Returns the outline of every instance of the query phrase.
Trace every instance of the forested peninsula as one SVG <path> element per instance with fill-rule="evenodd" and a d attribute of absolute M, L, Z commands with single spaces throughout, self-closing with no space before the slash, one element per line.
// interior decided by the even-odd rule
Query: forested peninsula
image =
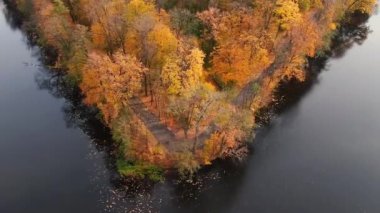
<path fill-rule="evenodd" d="M 110 130 L 117 148 L 117 168 L 121 176 L 161 180 L 163 171 L 176 168 L 181 175 L 191 175 L 202 166 L 211 164 L 216 159 L 232 158 L 242 160 L 248 153 L 247 144 L 254 140 L 255 119 L 259 111 L 273 103 L 274 94 L 282 82 L 308 80 L 308 59 L 322 57 L 331 48 L 331 42 L 341 26 L 353 14 L 370 15 L 377 0 L 92 0 L 4 0 L 8 5 L 17 10 L 22 18 L 24 31 L 55 61 L 50 67 L 65 74 L 65 81 L 81 90 L 84 104 L 97 110 L 99 118 Z"/>

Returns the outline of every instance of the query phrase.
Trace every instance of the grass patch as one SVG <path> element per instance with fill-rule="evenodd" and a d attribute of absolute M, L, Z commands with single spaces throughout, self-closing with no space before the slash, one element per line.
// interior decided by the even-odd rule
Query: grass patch
<path fill-rule="evenodd" d="M 164 179 L 163 173 L 163 169 L 157 166 L 145 163 L 138 162 L 134 163 L 135 162 L 130 162 L 120 159 L 118 159 L 116 163 L 117 169 L 120 174 L 125 177 L 129 177 L 141 179 L 148 179 L 157 182 L 162 182 Z"/>

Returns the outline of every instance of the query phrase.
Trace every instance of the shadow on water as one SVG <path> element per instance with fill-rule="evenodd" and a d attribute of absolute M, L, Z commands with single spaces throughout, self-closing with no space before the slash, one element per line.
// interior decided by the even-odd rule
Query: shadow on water
<path fill-rule="evenodd" d="M 65 100 L 62 108 L 67 127 L 72 128 L 79 128 L 90 137 L 98 152 L 106 153 L 104 159 L 106 167 L 110 172 L 109 182 L 113 191 L 109 196 L 113 206 L 105 208 L 106 211 L 157 211 L 172 212 L 180 210 L 185 212 L 204 211 L 212 210 L 216 212 L 228 211 L 244 182 L 249 163 L 252 158 L 248 158 L 247 162 L 239 164 L 227 161 L 218 161 L 211 167 L 203 168 L 192 181 L 186 181 L 170 178 L 163 183 L 153 184 L 145 182 L 124 182 L 115 171 L 115 148 L 111 138 L 109 129 L 104 126 L 97 116 L 97 110 L 85 106 L 82 102 L 82 96 L 77 88 L 70 86 L 65 80 L 64 74 L 42 66 L 40 72 L 36 74 L 35 79 L 39 89 L 48 91 L 53 97 Z M 318 74 L 326 68 L 329 58 L 340 58 L 355 44 L 362 44 L 370 31 L 366 23 L 368 17 L 353 16 L 354 24 L 346 24 L 341 28 L 332 45 L 332 50 L 324 57 L 309 60 L 308 70 L 310 74 L 308 80 L 302 84 L 292 79 L 280 85 L 276 94 L 276 101 L 271 107 L 264 109 L 260 120 L 265 126 L 260 132 L 262 138 L 270 129 L 270 121 L 272 117 L 291 109 L 296 109 L 300 99 L 306 95 L 318 82 Z M 19 15 L 9 8 L 4 11 L 7 21 L 13 30 L 21 29 L 23 25 Z M 36 47 L 32 39 L 26 39 L 25 43 L 32 49 L 36 49 L 33 54 L 40 59 L 42 65 L 47 63 L 44 55 Z"/>
<path fill-rule="evenodd" d="M 19 13 L 15 10 L 14 9 L 14 5 L 12 5 L 10 1 L 4 0 L 5 6 L 2 11 L 4 15 L 5 19 L 7 23 L 13 31 L 18 30 L 21 28 L 23 23 L 20 13 Z"/>

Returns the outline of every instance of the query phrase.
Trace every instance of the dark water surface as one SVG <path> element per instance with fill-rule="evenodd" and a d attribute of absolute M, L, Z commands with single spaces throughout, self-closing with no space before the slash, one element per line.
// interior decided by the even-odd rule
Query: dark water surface
<path fill-rule="evenodd" d="M 112 168 L 112 160 L 106 134 L 75 97 L 73 91 L 66 91 L 60 78 L 41 65 L 39 49 L 31 46 L 23 34 L 15 25 L 11 15 L 0 2 L 1 13 L 0 18 L 0 213 L 25 212 L 41 213 L 48 212 L 145 212 L 149 211 L 180 212 L 380 212 L 380 16 L 374 15 L 367 24 L 370 30 L 367 40 L 352 44 L 351 48 L 344 47 L 342 52 L 328 61 L 326 67 L 316 79 L 312 86 L 300 99 L 279 116 L 267 127 L 260 131 L 254 146 L 255 150 L 244 165 L 234 166 L 222 164 L 202 172 L 198 181 L 191 183 L 182 183 L 170 181 L 152 186 L 144 185 L 121 184 Z"/>

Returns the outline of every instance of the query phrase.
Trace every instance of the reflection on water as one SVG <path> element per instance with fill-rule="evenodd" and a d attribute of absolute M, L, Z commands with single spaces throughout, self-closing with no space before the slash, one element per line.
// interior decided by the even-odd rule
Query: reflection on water
<path fill-rule="evenodd" d="M 252 154 L 245 163 L 237 165 L 232 162 L 216 162 L 213 167 L 204 168 L 192 181 L 183 181 L 170 177 L 164 183 L 135 182 L 122 180 L 115 171 L 114 147 L 109 132 L 97 118 L 97 111 L 82 104 L 80 92 L 66 83 L 62 74 L 45 68 L 39 49 L 35 47 L 31 41 L 21 35 L 19 54 L 29 53 L 29 58 L 15 59 L 9 62 L 19 69 L 34 70 L 32 74 L 33 82 L 28 79 L 18 81 L 14 84 L 30 84 L 32 89 L 36 84 L 38 88 L 18 98 L 23 99 L 35 99 L 47 91 L 49 95 L 43 97 L 43 102 L 37 103 L 35 108 L 30 107 L 32 111 L 41 108 L 41 112 L 33 111 L 29 113 L 42 113 L 46 108 L 53 109 L 60 106 L 61 111 L 29 121 L 25 126 L 38 125 L 39 119 L 56 125 L 63 120 L 65 128 L 46 133 L 42 132 L 47 137 L 41 147 L 51 143 L 64 149 L 52 154 L 56 160 L 52 159 L 53 162 L 32 162 L 34 167 L 43 169 L 27 170 L 37 173 L 45 170 L 42 164 L 48 164 L 52 172 L 38 179 L 42 182 L 35 188 L 41 188 L 48 179 L 54 181 L 53 185 L 62 184 L 58 187 L 59 191 L 68 190 L 70 195 L 46 191 L 37 193 L 46 193 L 42 200 L 36 200 L 34 204 L 26 205 L 29 212 L 44 212 L 48 209 L 37 205 L 55 204 L 62 207 L 61 211 L 82 212 L 147 212 L 151 211 L 174 212 L 247 212 L 256 211 L 261 212 L 286 211 L 291 212 L 305 210 L 317 211 L 320 207 L 319 203 L 304 199 L 308 194 L 303 183 L 309 181 L 308 173 L 315 170 L 307 170 L 314 166 L 328 169 L 328 166 L 323 167 L 316 160 L 315 165 L 303 165 L 316 151 L 320 155 L 324 155 L 324 151 L 307 149 L 297 150 L 309 138 L 301 133 L 292 135 L 292 126 L 305 120 L 313 120 L 303 114 L 304 108 L 301 99 L 309 99 L 311 91 L 325 86 L 318 76 L 322 70 L 328 69 L 333 63 L 326 60 L 312 60 L 310 64 L 311 80 L 304 84 L 292 82 L 283 85 L 277 96 L 279 101 L 267 112 L 282 113 L 274 121 L 261 129 Z M 348 26 L 341 31 L 334 44 L 334 49 L 330 56 L 336 60 L 345 58 L 350 48 L 362 44 L 371 34 L 370 27 L 364 23 L 355 28 Z M 2 9 L 7 25 L 1 31 L 19 31 L 21 22 L 8 10 Z M 23 204 L 31 197 L 7 197 L 7 192 L 1 190 L 0 197 L 7 205 L 13 202 Z M 61 179 L 59 171 L 66 169 L 76 169 L 67 177 L 70 181 L 63 184 L 57 180 Z M 331 190 L 314 180 L 309 186 L 312 191 L 314 183 L 327 194 L 339 193 Z M 340 202 L 335 209 L 349 209 L 350 203 Z M 282 138 L 287 140 L 288 146 L 282 145 L 282 150 L 276 151 Z M 296 160 L 286 154 L 291 148 L 295 149 Z M 20 113 L 10 106 L 4 114 Z M 14 131 L 10 126 L 13 122 L 9 118 L 9 125 L 0 131 Z M 70 134 L 70 138 L 58 143 L 57 138 Z M 41 151 L 34 147 L 29 150 L 39 156 Z M 328 101 L 322 103 L 315 97 L 320 107 L 328 106 Z M 297 205 L 300 200 L 311 206 L 307 208 L 301 204 Z M 325 174 L 333 174 L 335 168 L 331 168 Z M 0 87 L 2 89 L 11 91 L 15 88 Z M 7 72 L 6 75 L 16 75 L 16 72 Z M 67 207 L 66 203 L 71 203 L 73 208 Z M 373 207 L 361 209 L 377 210 Z M 19 111 L 29 110 L 27 106 Z M 320 140 L 328 140 L 328 135 Z M 76 150 L 82 150 L 75 154 L 71 154 Z M 295 146 L 292 141 L 300 142 Z M 80 133 L 71 132 L 80 129 Z M 65 152 L 66 146 L 72 146 Z M 304 167 L 293 167 L 301 164 Z M 12 175 L 4 174 L 11 179 Z M 13 208 L 4 207 L 7 211 Z M 23 64 L 23 68 L 19 68 L 19 64 Z M 298 181 L 291 181 L 291 177 Z M 15 185 L 20 184 L 15 180 Z M 0 211 L 2 206 L 0 200 Z M 273 118 L 273 113 L 269 113 Z"/>

